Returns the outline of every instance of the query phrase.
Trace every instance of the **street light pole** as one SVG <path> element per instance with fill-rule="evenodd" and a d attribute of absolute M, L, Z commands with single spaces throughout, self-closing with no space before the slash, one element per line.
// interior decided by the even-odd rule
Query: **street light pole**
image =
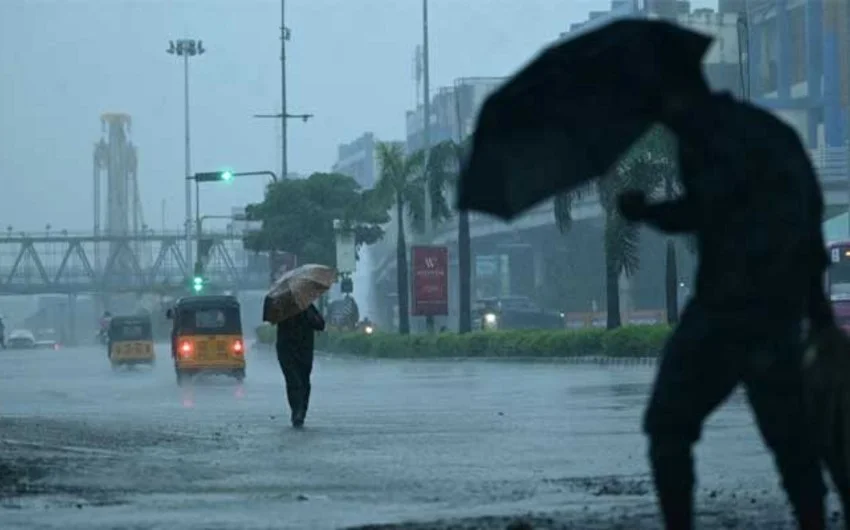
<path fill-rule="evenodd" d="M 184 74 L 184 117 L 185 139 L 185 174 L 186 178 L 185 189 L 185 208 L 186 212 L 185 225 L 187 262 L 192 264 L 191 231 L 192 220 L 191 215 L 191 184 L 189 180 L 191 173 L 190 127 L 189 92 L 189 58 L 194 56 L 203 54 L 206 50 L 203 48 L 202 41 L 191 39 L 180 39 L 176 41 L 169 41 L 169 47 L 166 52 L 183 58 Z"/>
<path fill-rule="evenodd" d="M 189 54 L 184 54 L 184 120 L 185 142 L 185 175 L 191 175 L 191 159 L 190 136 L 190 120 L 189 97 Z M 186 232 L 187 236 L 186 241 L 188 263 L 192 263 L 191 242 L 189 234 L 190 230 L 190 220 L 189 211 L 191 207 L 191 189 L 187 180 L 185 193 L 186 211 Z"/>
<path fill-rule="evenodd" d="M 201 239 L 201 228 L 200 205 L 200 191 L 199 180 L 195 177 L 195 195 L 196 199 L 195 204 L 196 238 L 197 253 L 196 264 L 196 268 L 200 269 L 201 257 L 200 247 Z"/>
<path fill-rule="evenodd" d="M 305 122 L 314 116 L 311 114 L 289 114 L 287 110 L 286 73 L 286 42 L 290 39 L 291 33 L 285 24 L 285 0 L 281 0 L 281 49 L 280 53 L 281 63 L 281 112 L 273 114 L 255 114 L 254 118 L 272 118 L 281 120 L 281 174 L 282 178 L 288 178 L 288 158 L 287 153 L 288 149 L 287 120 L 293 118 L 298 118 Z"/>
<path fill-rule="evenodd" d="M 423 134 L 426 169 L 427 171 L 430 155 L 431 140 L 430 135 L 430 93 L 429 86 L 430 82 L 428 24 L 428 0 L 423 0 L 422 6 L 423 14 L 423 85 L 424 103 L 423 107 L 424 119 L 424 129 Z M 430 187 L 426 185 L 426 190 L 424 203 L 425 217 L 425 231 L 427 237 L 431 235 L 431 225 L 432 207 L 430 193 Z"/>
<path fill-rule="evenodd" d="M 281 0 L 281 54 L 280 58 L 281 62 L 281 153 L 281 172 L 285 179 L 288 174 L 287 147 L 288 142 L 286 117 L 287 113 L 286 74 L 286 42 L 288 38 L 288 31 L 285 24 L 285 0 Z"/>

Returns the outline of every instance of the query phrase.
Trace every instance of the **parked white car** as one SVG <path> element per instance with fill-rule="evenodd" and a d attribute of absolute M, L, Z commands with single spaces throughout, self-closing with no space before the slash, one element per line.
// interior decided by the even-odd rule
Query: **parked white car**
<path fill-rule="evenodd" d="M 6 342 L 7 349 L 34 349 L 36 346 L 36 340 L 34 334 L 28 330 L 19 329 L 11 332 L 8 336 Z"/>

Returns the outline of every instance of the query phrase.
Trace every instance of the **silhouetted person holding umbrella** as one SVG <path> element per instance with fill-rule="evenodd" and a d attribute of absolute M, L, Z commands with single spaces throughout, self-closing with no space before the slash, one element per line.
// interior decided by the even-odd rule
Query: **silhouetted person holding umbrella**
<path fill-rule="evenodd" d="M 620 211 L 627 220 L 645 222 L 665 232 L 696 234 L 700 259 L 695 292 L 666 346 L 643 426 L 650 439 L 650 462 L 666 528 L 684 530 L 692 528 L 694 474 L 691 452 L 707 416 L 743 382 L 764 439 L 774 455 L 787 494 L 803 530 L 824 528 L 824 486 L 814 434 L 809 428 L 804 408 L 802 322 L 807 318 L 818 344 L 827 344 L 835 329 L 821 281 L 827 261 L 820 226 L 823 209 L 819 186 L 806 153 L 795 131 L 767 112 L 711 92 L 703 75 L 702 62 L 713 39 L 665 21 L 622 19 L 550 46 L 487 97 L 479 113 L 470 154 L 463 167 L 458 188 L 458 208 L 491 214 L 509 221 L 547 198 L 555 197 L 554 208 L 567 218 L 577 192 L 596 179 L 610 177 L 634 143 L 659 121 L 672 130 L 678 139 L 684 197 L 653 205 L 641 193 L 625 193 L 620 199 Z"/>
<path fill-rule="evenodd" d="M 643 426 L 650 439 L 650 460 L 664 520 L 668 529 L 692 528 L 694 475 L 691 449 L 700 437 L 703 422 L 742 382 L 764 440 L 773 453 L 785 489 L 802 530 L 825 528 L 824 485 L 816 447 L 806 422 L 802 373 L 803 342 L 802 323 L 807 318 L 815 331 L 832 325 L 832 315 L 821 281 L 827 257 L 820 227 L 823 205 L 816 176 L 797 135 L 774 116 L 725 95 L 683 91 L 671 99 L 662 121 L 678 135 L 681 178 L 685 192 L 681 198 L 651 205 L 641 192 L 627 192 L 619 198 L 620 211 L 630 221 L 641 221 L 669 233 L 693 233 L 697 237 L 700 257 L 695 293 L 664 350 Z"/>

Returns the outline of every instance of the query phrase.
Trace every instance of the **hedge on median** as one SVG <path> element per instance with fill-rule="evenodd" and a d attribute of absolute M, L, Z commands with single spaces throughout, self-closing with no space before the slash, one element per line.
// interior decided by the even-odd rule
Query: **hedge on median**
<path fill-rule="evenodd" d="M 603 329 L 478 331 L 462 335 L 453 333 L 399 335 L 394 333 L 378 333 L 374 334 L 329 332 L 318 334 L 316 348 L 329 352 L 381 358 L 494 357 L 549 357 L 553 358 L 587 356 L 631 357 L 652 357 L 658 354 L 671 329 L 665 325 L 652 326 L 636 325 L 623 327 L 609 331 Z M 257 329 L 258 341 L 265 344 L 273 344 L 275 339 L 274 327 L 266 325 Z"/>

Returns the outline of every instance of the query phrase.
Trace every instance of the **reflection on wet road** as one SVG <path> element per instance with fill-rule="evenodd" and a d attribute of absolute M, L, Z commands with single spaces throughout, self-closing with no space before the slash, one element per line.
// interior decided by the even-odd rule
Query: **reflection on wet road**
<path fill-rule="evenodd" d="M 273 353 L 259 350 L 249 353 L 247 377 L 242 387 L 230 378 L 200 380 L 185 388 L 178 387 L 164 345 L 155 368 L 112 373 L 101 348 L 5 353 L 0 383 L 1 490 L 27 493 L 2 500 L 0 528 L 331 528 L 349 525 L 451 516 L 569 509 L 573 506 L 605 509 L 610 502 L 631 503 L 648 513 L 654 510 L 644 459 L 645 441 L 638 430 L 653 366 L 606 367 L 534 363 L 378 361 L 320 357 L 315 365 L 313 399 L 304 431 L 289 427 L 282 380 Z M 781 504 L 774 469 L 740 400 L 736 398 L 711 421 L 699 451 L 702 491 L 751 492 Z"/>

